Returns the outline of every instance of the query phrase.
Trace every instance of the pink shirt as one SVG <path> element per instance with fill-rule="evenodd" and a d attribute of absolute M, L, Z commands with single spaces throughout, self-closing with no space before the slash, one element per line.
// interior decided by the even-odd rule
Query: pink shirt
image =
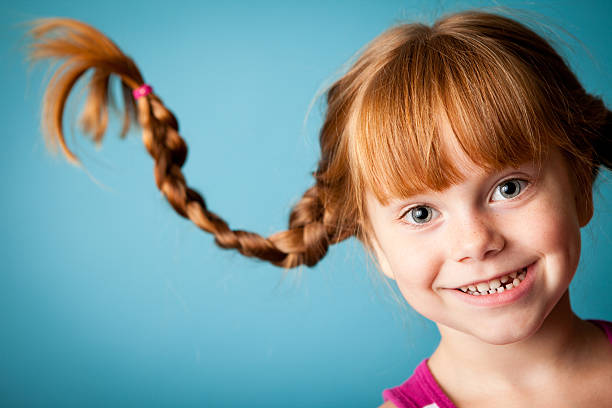
<path fill-rule="evenodd" d="M 383 395 L 384 401 L 391 401 L 399 408 L 456 408 L 449 398 L 446 396 L 437 383 L 427 365 L 428 359 L 424 359 L 416 368 L 412 376 L 400 386 L 384 390 Z M 587 320 L 599 326 L 606 334 L 612 345 L 612 323 L 601 320 Z"/>

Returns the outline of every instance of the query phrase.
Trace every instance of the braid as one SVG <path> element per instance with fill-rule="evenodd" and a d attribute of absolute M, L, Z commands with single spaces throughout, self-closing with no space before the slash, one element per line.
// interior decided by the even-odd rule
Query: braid
<path fill-rule="evenodd" d="M 137 119 L 143 131 L 142 140 L 148 152 L 154 160 L 154 174 L 156 185 L 179 215 L 189 219 L 201 229 L 214 235 L 216 244 L 223 248 L 238 250 L 242 255 L 258 258 L 286 268 L 291 268 L 304 264 L 312 267 L 325 255 L 330 244 L 347 238 L 350 234 L 338 232 L 337 223 L 332 211 L 325 209 L 321 195 L 322 189 L 316 185 L 310 188 L 292 210 L 289 220 L 289 230 L 279 232 L 267 238 L 251 232 L 231 229 L 223 219 L 209 210 L 203 197 L 195 190 L 189 187 L 181 169 L 187 157 L 187 145 L 179 134 L 178 122 L 159 97 L 152 93 L 134 100 L 130 92 L 142 85 L 144 81 L 135 63 L 101 32 L 84 23 L 69 19 L 41 19 L 33 21 L 30 33 L 35 40 L 31 46 L 30 56 L 33 61 L 44 59 L 67 60 L 53 76 L 45 93 L 43 107 L 43 128 L 52 147 L 58 141 L 69 161 L 80 165 L 78 158 L 67 148 L 63 135 L 62 126 L 63 112 L 67 98 L 78 79 L 90 69 L 94 71 L 89 84 L 89 95 L 84 108 L 81 123 L 85 132 L 92 134 L 95 142 L 100 144 L 108 122 L 109 84 L 111 75 L 118 75 L 121 81 L 125 110 L 121 138 L 126 135 L 133 119 Z"/>
<path fill-rule="evenodd" d="M 325 212 L 319 196 L 317 187 L 315 186 L 307 190 L 301 199 L 294 207 L 289 218 L 289 230 L 275 234 L 271 238 L 272 242 L 278 247 L 291 254 L 286 261 L 288 267 L 301 264 L 305 264 L 309 266 L 313 266 L 326 254 L 330 243 L 330 236 L 323 222 Z"/>
<path fill-rule="evenodd" d="M 69 93 L 79 79 L 90 69 L 94 70 L 89 86 L 90 92 L 81 117 L 81 123 L 85 132 L 93 134 L 93 142 L 100 143 L 108 122 L 108 112 L 107 105 L 113 101 L 109 97 L 109 84 L 112 73 L 120 77 L 125 108 L 121 138 L 125 137 L 135 114 L 134 102 L 131 96 L 131 91 L 144 81 L 134 61 L 123 54 L 113 42 L 92 27 L 73 19 L 46 18 L 32 21 L 29 33 L 34 40 L 29 47 L 29 60 L 34 62 L 44 59 L 62 60 L 67 59 L 56 71 L 50 80 L 43 99 L 42 127 L 48 148 L 55 150 L 58 142 L 68 160 L 76 165 L 80 165 L 80 161 L 67 147 L 63 133 L 63 113 Z"/>

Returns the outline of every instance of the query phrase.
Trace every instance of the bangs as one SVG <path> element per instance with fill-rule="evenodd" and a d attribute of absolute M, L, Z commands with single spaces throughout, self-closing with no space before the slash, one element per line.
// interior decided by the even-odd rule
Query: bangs
<path fill-rule="evenodd" d="M 518 166 L 529 161 L 540 163 L 555 134 L 563 131 L 549 113 L 556 111 L 546 94 L 546 84 L 529 65 L 516 56 L 509 47 L 486 38 L 464 39 L 459 36 L 433 35 L 427 39 L 411 41 L 394 50 L 394 54 L 363 88 L 355 107 L 349 144 L 352 176 L 356 183 L 357 192 L 362 194 L 368 189 L 385 205 L 391 197 L 403 198 L 429 190 L 440 191 L 463 180 L 448 144 L 459 146 L 471 161 L 488 171 Z M 447 118 L 454 133 L 455 141 L 444 140 L 441 130 L 443 121 Z"/>

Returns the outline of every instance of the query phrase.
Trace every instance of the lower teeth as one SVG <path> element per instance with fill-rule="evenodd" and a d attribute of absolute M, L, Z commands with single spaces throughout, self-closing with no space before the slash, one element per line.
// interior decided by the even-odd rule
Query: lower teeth
<path fill-rule="evenodd" d="M 467 291 L 463 292 L 473 296 L 483 296 L 497 293 L 501 293 L 507 290 L 511 290 L 518 286 L 524 279 L 526 275 L 527 271 L 527 266 L 521 270 L 521 271 L 517 277 L 513 280 L 509 280 L 505 285 L 503 284 L 499 287 L 495 289 L 490 289 L 487 291 L 483 292 L 467 290 Z"/>

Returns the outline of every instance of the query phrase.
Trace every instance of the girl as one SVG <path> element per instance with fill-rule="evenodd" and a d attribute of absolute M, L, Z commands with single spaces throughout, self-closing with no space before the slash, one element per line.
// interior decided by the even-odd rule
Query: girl
<path fill-rule="evenodd" d="M 404 384 L 384 391 L 385 407 L 572 406 L 612 406 L 612 325 L 605 321 L 583 321 L 571 311 L 568 288 L 580 258 L 580 229 L 593 217 L 592 188 L 601 166 L 612 166 L 612 115 L 600 98 L 587 94 L 567 65 L 546 41 L 522 24 L 500 15 L 471 11 L 446 16 L 431 26 L 410 23 L 393 27 L 372 41 L 348 71 L 327 90 L 327 114 L 320 134 L 321 156 L 313 183 L 290 213 L 288 229 L 266 237 L 248 231 L 232 230 L 224 219 L 209 210 L 202 196 L 186 184 L 181 168 L 188 150 L 178 131 L 178 121 L 142 77 L 135 63 L 102 33 L 76 20 L 46 18 L 33 23 L 32 59 L 67 59 L 52 78 L 44 98 L 44 129 L 52 146 L 57 142 L 70 162 L 80 163 L 65 143 L 61 125 L 65 102 L 78 78 L 92 70 L 83 118 L 84 128 L 100 143 L 106 127 L 109 77 L 120 77 L 125 105 L 123 135 L 135 118 L 143 129 L 143 143 L 155 161 L 155 182 L 177 213 L 214 235 L 217 245 L 287 268 L 316 265 L 332 245 L 355 235 L 373 255 L 386 276 L 395 280 L 403 296 L 414 309 L 437 324 L 442 339 L 430 358 L 424 360 Z"/>

